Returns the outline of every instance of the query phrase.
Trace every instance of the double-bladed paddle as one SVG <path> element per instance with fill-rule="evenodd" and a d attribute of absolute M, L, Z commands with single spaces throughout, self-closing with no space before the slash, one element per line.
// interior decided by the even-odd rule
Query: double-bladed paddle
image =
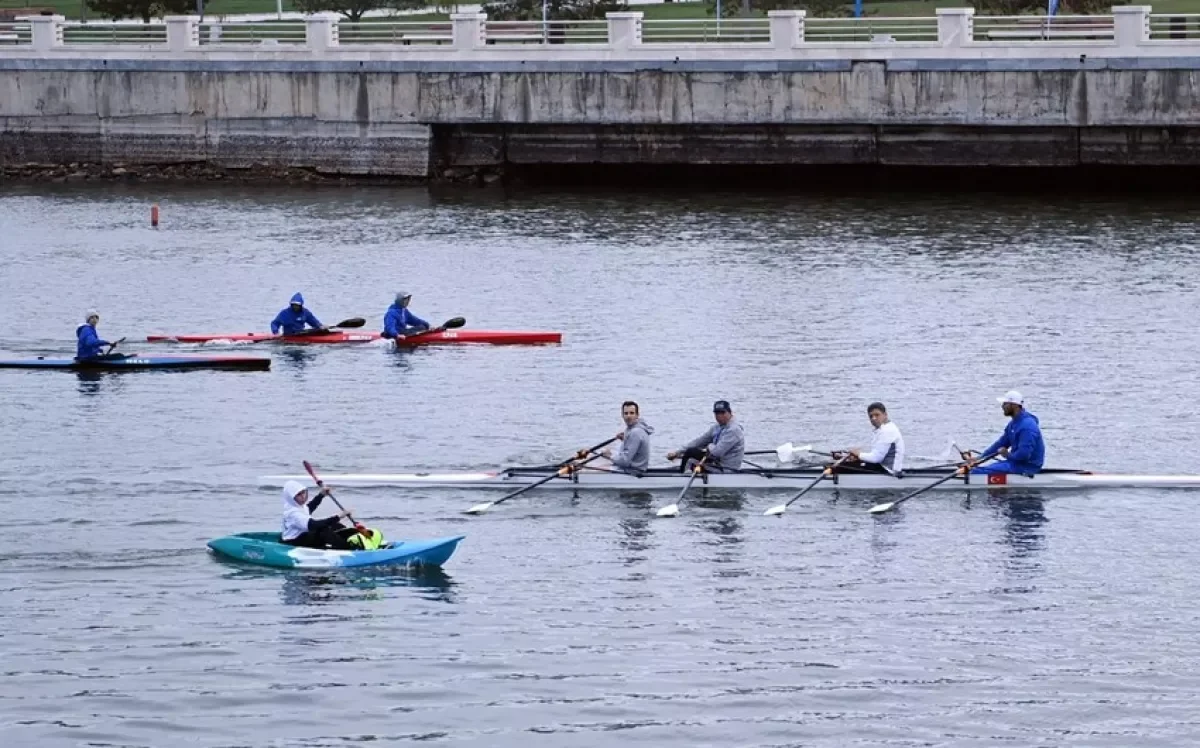
<path fill-rule="evenodd" d="M 846 460 L 852 456 L 848 453 L 832 464 L 828 466 L 805 488 L 784 504 L 771 507 L 764 512 L 764 515 L 771 516 L 782 515 L 790 505 L 802 497 L 808 492 L 817 486 L 822 479 L 832 477 L 837 468 Z"/>
<path fill-rule="evenodd" d="M 103 356 L 109 356 L 115 348 L 119 345 L 126 341 L 126 337 L 123 337 L 118 340 L 111 343 Z"/>
<path fill-rule="evenodd" d="M 618 439 L 613 437 L 586 450 L 580 450 L 570 458 L 561 462 L 554 466 L 555 470 L 551 475 L 523 487 L 495 501 L 475 505 L 464 511 L 468 514 L 480 514 L 492 507 L 522 494 L 531 489 L 544 484 L 556 478 L 569 476 L 576 469 L 602 456 L 596 452 Z M 590 457 L 586 456 L 591 453 Z"/>
<path fill-rule="evenodd" d="M 455 317 L 448 320 L 441 325 L 430 329 L 405 336 L 405 340 L 438 333 L 450 329 L 455 329 L 463 327 L 467 321 L 462 317 Z"/>
<path fill-rule="evenodd" d="M 331 491 L 326 491 L 326 495 L 330 497 L 338 508 L 341 510 L 360 532 L 366 529 L 363 525 L 359 524 L 341 504 Z M 313 467 L 306 459 L 303 463 L 306 470 L 314 480 L 318 487 L 325 489 L 323 481 L 317 476 Z"/>
<path fill-rule="evenodd" d="M 679 502 L 682 501 L 687 492 L 696 478 L 703 470 L 704 464 L 710 456 L 706 453 L 703 458 L 694 465 L 692 469 L 692 474 L 674 503 L 666 506 L 658 510 L 655 516 L 662 517 L 673 517 L 679 515 Z"/>
<path fill-rule="evenodd" d="M 347 319 L 331 326 L 320 328 L 310 329 L 291 334 L 287 334 L 283 336 L 288 338 L 305 337 L 327 334 L 331 331 L 337 329 L 347 329 L 360 328 L 366 325 L 366 321 L 364 317 Z"/>
<path fill-rule="evenodd" d="M 942 478 L 895 501 L 875 505 L 868 509 L 869 513 L 878 514 L 887 512 L 899 505 L 954 478 L 964 476 L 974 467 L 995 457 L 997 453 L 993 453 L 976 459 L 967 458 L 965 462 L 959 464 L 956 470 Z"/>

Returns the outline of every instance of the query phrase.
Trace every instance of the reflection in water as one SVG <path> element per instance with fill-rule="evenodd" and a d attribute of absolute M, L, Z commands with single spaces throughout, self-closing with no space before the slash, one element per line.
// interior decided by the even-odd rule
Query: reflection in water
<path fill-rule="evenodd" d="M 304 347 L 297 347 L 287 346 L 279 350 L 280 356 L 283 362 L 298 373 L 303 372 L 307 365 L 316 359 L 317 353 Z"/>
<path fill-rule="evenodd" d="M 236 569 L 224 577 L 233 580 L 260 579 L 282 579 L 281 598 L 286 605 L 317 605 L 386 599 L 384 592 L 387 588 L 412 588 L 425 600 L 437 602 L 456 603 L 455 582 L 442 568 L 393 566 L 356 569 L 322 570 L 287 570 L 248 566 L 244 563 L 214 555 L 213 560 Z"/>
<path fill-rule="evenodd" d="M 1012 570 L 1025 573 L 1042 571 L 1042 566 L 1037 557 L 1046 547 L 1046 539 L 1041 527 L 1047 522 L 1044 503 L 1039 492 L 1020 492 L 1012 491 L 1007 493 L 995 492 L 999 510 L 1006 519 L 1004 541 L 1010 551 L 1008 567 Z"/>

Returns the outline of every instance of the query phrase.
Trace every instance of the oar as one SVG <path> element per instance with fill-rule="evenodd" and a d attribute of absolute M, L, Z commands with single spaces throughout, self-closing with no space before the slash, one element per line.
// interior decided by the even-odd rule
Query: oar
<path fill-rule="evenodd" d="M 963 476 L 974 467 L 995 457 L 995 453 L 973 460 L 969 460 L 959 465 L 955 471 L 936 481 L 903 497 L 897 501 L 878 504 L 872 507 L 868 511 L 875 514 L 884 513 L 909 500 L 954 478 Z"/>
<path fill-rule="evenodd" d="M 814 452 L 813 445 L 809 444 L 798 447 L 793 446 L 791 442 L 779 446 L 774 451 L 779 462 L 784 463 L 791 463 L 797 455 L 804 453 Z"/>
<path fill-rule="evenodd" d="M 343 328 L 362 328 L 366 323 L 365 318 L 350 318 L 328 327 L 304 330 L 293 334 L 289 334 L 284 336 L 293 338 L 319 335 L 326 334 L 331 330 Z"/>
<path fill-rule="evenodd" d="M 471 514 L 480 514 L 495 506 L 515 497 L 531 489 L 544 484 L 556 478 L 566 476 L 579 466 L 584 465 L 603 455 L 593 454 L 585 459 L 583 458 L 590 453 L 595 453 L 618 439 L 613 437 L 588 449 L 579 451 L 572 457 L 555 465 L 556 470 L 550 475 L 531 484 L 525 486 L 495 501 L 478 504 L 467 509 L 464 513 Z M 575 462 L 580 459 L 583 462 Z"/>
<path fill-rule="evenodd" d="M 123 337 L 118 340 L 110 344 L 104 355 L 105 356 L 110 355 L 115 348 L 122 343 L 126 341 L 126 337 Z"/>
<path fill-rule="evenodd" d="M 360 532 L 366 528 L 360 524 L 349 514 L 332 493 L 327 491 L 326 494 L 332 499 L 335 504 L 351 521 Z M 323 481 L 317 476 L 313 467 L 306 459 L 303 463 L 306 470 L 314 480 L 318 487 L 325 488 Z"/>
<path fill-rule="evenodd" d="M 679 508 L 678 504 L 684 497 L 698 475 L 702 472 L 704 464 L 708 458 L 708 454 L 704 454 L 706 455 L 693 467 L 692 474 L 674 503 L 658 510 L 657 517 L 673 517 L 679 515 Z"/>
<path fill-rule="evenodd" d="M 465 325 L 466 321 L 464 317 L 455 317 L 448 320 L 441 325 L 421 332 L 406 336 L 406 338 L 411 338 L 426 335 L 435 334 L 444 330 L 461 328 Z"/>
<path fill-rule="evenodd" d="M 771 507 L 764 512 L 764 515 L 771 516 L 782 515 L 790 505 L 802 497 L 808 492 L 817 486 L 821 480 L 832 476 L 838 467 L 847 459 L 852 455 L 848 453 L 832 464 L 828 466 L 805 488 L 784 504 Z"/>

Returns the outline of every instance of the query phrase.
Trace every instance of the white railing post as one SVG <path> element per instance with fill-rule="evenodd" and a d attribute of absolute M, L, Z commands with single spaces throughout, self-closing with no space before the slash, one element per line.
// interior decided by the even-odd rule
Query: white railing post
<path fill-rule="evenodd" d="M 606 15 L 608 26 L 608 42 L 614 50 L 629 49 L 641 45 L 642 41 L 641 34 L 644 14 L 640 12 L 611 12 Z"/>
<path fill-rule="evenodd" d="M 1114 39 L 1117 47 L 1136 47 L 1148 41 L 1150 37 L 1150 15 L 1152 11 L 1152 6 L 1115 6 L 1111 8 L 1114 19 Z"/>
<path fill-rule="evenodd" d="M 37 50 L 46 50 L 63 46 L 63 24 L 65 17 L 61 15 L 41 16 L 28 16 L 31 29 L 31 43 L 33 48 Z"/>
<path fill-rule="evenodd" d="M 172 51 L 181 51 L 199 46 L 199 16 L 184 15 L 186 16 L 166 16 L 164 19 L 166 27 L 167 43 L 168 49 Z"/>
<path fill-rule="evenodd" d="M 472 50 L 482 48 L 486 42 L 486 13 L 452 13 L 450 17 L 452 28 L 453 48 L 457 50 Z"/>
<path fill-rule="evenodd" d="M 337 26 L 340 16 L 335 13 L 317 13 L 305 17 L 306 29 L 306 45 L 309 50 L 320 52 L 338 46 Z"/>
<path fill-rule="evenodd" d="M 770 29 L 770 39 L 773 47 L 778 50 L 789 50 L 800 44 L 803 38 L 802 25 L 806 14 L 806 10 L 769 10 L 768 14 Z"/>
<path fill-rule="evenodd" d="M 938 42 L 942 47 L 959 47 L 971 44 L 973 40 L 973 24 L 974 8 L 937 8 Z"/>

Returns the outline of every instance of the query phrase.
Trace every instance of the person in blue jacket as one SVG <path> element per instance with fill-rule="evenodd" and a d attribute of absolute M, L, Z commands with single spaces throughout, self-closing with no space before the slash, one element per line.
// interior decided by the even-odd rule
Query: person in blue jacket
<path fill-rule="evenodd" d="M 396 294 L 393 304 L 387 309 L 384 319 L 384 328 L 382 332 L 382 337 L 392 339 L 402 340 L 407 336 L 431 330 L 431 325 L 411 312 L 408 308 L 411 297 L 410 293 L 402 291 Z"/>
<path fill-rule="evenodd" d="M 98 311 L 88 310 L 85 317 L 85 324 L 78 326 L 76 330 L 77 340 L 77 360 L 94 360 L 104 357 L 104 349 L 112 344 L 100 338 L 96 329 L 99 318 Z"/>
<path fill-rule="evenodd" d="M 1022 393 L 1014 390 L 1006 393 L 1004 397 L 996 399 L 1002 404 L 1004 414 L 1011 419 L 1000 438 L 980 454 L 987 455 L 998 453 L 1003 460 L 978 467 L 971 472 L 984 473 L 1012 473 L 1030 476 L 1042 471 L 1045 449 L 1038 418 L 1024 409 Z"/>
<path fill-rule="evenodd" d="M 293 335 L 303 331 L 306 325 L 314 329 L 323 329 L 323 325 L 304 305 L 304 299 L 301 293 L 297 292 L 292 296 L 288 307 L 280 311 L 278 315 L 271 322 L 271 334 Z"/>

